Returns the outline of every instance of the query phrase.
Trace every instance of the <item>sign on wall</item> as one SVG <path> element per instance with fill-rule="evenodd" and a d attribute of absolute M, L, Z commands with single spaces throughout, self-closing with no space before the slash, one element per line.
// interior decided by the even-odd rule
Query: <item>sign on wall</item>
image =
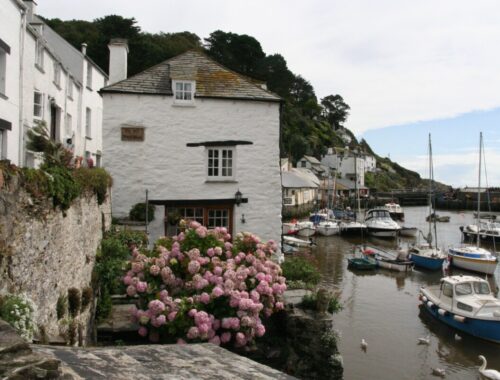
<path fill-rule="evenodd" d="M 121 140 L 124 141 L 144 141 L 145 137 L 145 131 L 144 127 L 121 127 Z"/>

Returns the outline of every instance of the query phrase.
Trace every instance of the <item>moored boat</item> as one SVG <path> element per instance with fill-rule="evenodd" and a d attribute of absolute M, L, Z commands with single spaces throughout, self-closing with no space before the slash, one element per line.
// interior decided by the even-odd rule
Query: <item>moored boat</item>
<path fill-rule="evenodd" d="M 486 249 L 477 246 L 469 245 L 463 245 L 456 247 L 450 247 L 448 252 L 451 265 L 463 269 L 488 274 L 494 274 L 499 259 Z"/>
<path fill-rule="evenodd" d="M 383 208 L 376 208 L 374 209 L 368 210 L 365 218 L 365 222 L 369 234 L 378 237 L 389 238 L 393 238 L 397 236 L 401 228 L 391 217 L 387 209 Z"/>
<path fill-rule="evenodd" d="M 479 219 L 483 219 L 496 220 L 497 216 L 496 214 L 483 212 L 479 213 L 476 211 L 473 212 L 475 218 L 479 217 Z"/>
<path fill-rule="evenodd" d="M 402 207 L 398 204 L 392 201 L 388 203 L 383 206 L 388 210 L 391 217 L 395 220 L 404 220 L 404 212 Z"/>
<path fill-rule="evenodd" d="M 296 235 L 298 231 L 297 221 L 293 221 L 292 222 L 286 223 L 282 223 L 282 234 L 287 235 Z"/>
<path fill-rule="evenodd" d="M 437 270 L 443 268 L 443 262 L 447 259 L 447 255 L 439 248 L 431 246 L 427 244 L 422 244 L 418 245 L 414 245 L 409 247 L 409 254 L 410 260 L 414 262 L 415 266 L 431 270 Z"/>
<path fill-rule="evenodd" d="M 409 272 L 413 270 L 414 263 L 412 261 L 408 260 L 405 252 L 398 251 L 398 252 L 383 250 L 377 247 L 365 245 L 358 247 L 358 251 L 362 253 L 365 256 L 373 258 L 377 263 L 379 267 L 391 270 L 402 272 Z"/>
<path fill-rule="evenodd" d="M 356 257 L 348 258 L 348 268 L 350 268 L 358 270 L 372 270 L 376 269 L 378 265 L 376 260 L 372 258 L 367 256 L 362 256 L 364 257 Z"/>
<path fill-rule="evenodd" d="M 459 276 L 449 276 L 442 278 L 439 285 L 421 287 L 419 296 L 421 303 L 421 307 L 425 308 L 432 315 L 440 321 L 465 333 L 500 344 L 500 300 L 494 297 L 487 281 L 475 276 Z"/>
<path fill-rule="evenodd" d="M 298 231 L 297 230 L 297 235 L 304 237 L 309 237 L 313 236 L 316 232 L 316 229 L 314 223 L 309 221 L 302 221 L 297 223 L 297 227 Z"/>
<path fill-rule="evenodd" d="M 473 224 L 465 226 L 461 226 L 460 229 L 465 239 L 469 241 L 476 241 L 478 237 L 481 241 L 493 243 L 500 242 L 500 223 L 491 221 L 480 221 L 477 225 Z"/>
<path fill-rule="evenodd" d="M 326 236 L 331 236 L 337 234 L 339 234 L 340 230 L 339 225 L 334 221 L 320 221 L 316 226 L 316 231 L 319 235 Z"/>
<path fill-rule="evenodd" d="M 283 236 L 283 242 L 291 246 L 296 247 L 309 247 L 313 245 L 315 244 L 310 240 L 305 240 L 301 239 L 291 236 Z"/>
<path fill-rule="evenodd" d="M 409 237 L 416 237 L 418 233 L 418 228 L 414 227 L 408 227 L 402 226 L 402 227 L 400 231 L 400 236 Z"/>
<path fill-rule="evenodd" d="M 434 213 L 432 213 L 426 217 L 426 221 L 430 221 L 445 222 L 449 222 L 450 220 L 450 216 L 441 216 Z"/>
<path fill-rule="evenodd" d="M 343 235 L 354 236 L 354 235 L 358 236 L 362 236 L 366 232 L 367 228 L 365 224 L 354 220 L 344 220 L 340 222 L 339 221 L 340 234 Z"/>

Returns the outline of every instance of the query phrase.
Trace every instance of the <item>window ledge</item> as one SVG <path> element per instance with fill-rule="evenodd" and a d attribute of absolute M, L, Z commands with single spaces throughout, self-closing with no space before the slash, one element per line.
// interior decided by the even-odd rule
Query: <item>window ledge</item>
<path fill-rule="evenodd" d="M 91 87 L 87 85 L 86 87 L 89 91 L 93 91 L 92 87 Z"/>
<path fill-rule="evenodd" d="M 43 67 L 36 63 L 35 62 L 35 66 L 41 73 L 45 73 L 44 69 L 43 68 Z"/>
<path fill-rule="evenodd" d="M 197 105 L 193 102 L 179 103 L 174 101 L 173 105 L 171 106 L 178 107 L 194 107 Z"/>
<path fill-rule="evenodd" d="M 73 97 L 73 96 L 68 95 L 67 98 L 72 101 L 74 100 Z"/>
<path fill-rule="evenodd" d="M 86 136 L 85 139 L 88 140 L 92 140 L 92 137 L 88 136 Z"/>
<path fill-rule="evenodd" d="M 0 98 L 6 100 L 10 99 L 4 94 L 0 92 Z"/>
<path fill-rule="evenodd" d="M 208 179 L 204 182 L 207 183 L 238 183 L 238 181 L 236 180 L 221 180 L 217 179 L 211 180 L 213 179 Z"/>
<path fill-rule="evenodd" d="M 62 89 L 60 85 L 61 84 L 56 83 L 58 82 L 53 81 L 53 83 L 59 91 L 60 90 Z"/>

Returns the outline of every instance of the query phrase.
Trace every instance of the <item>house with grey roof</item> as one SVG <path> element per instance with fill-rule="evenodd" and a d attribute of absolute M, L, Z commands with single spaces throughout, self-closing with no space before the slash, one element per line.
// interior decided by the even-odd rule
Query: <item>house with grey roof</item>
<path fill-rule="evenodd" d="M 279 239 L 281 231 L 281 212 L 282 200 L 279 147 L 280 125 L 280 98 L 260 84 L 224 67 L 200 51 L 192 50 L 167 60 L 132 77 L 126 78 L 126 61 L 128 48 L 125 40 L 112 40 L 110 44 L 110 85 L 100 90 L 104 100 L 104 120 L 103 147 L 105 164 L 114 179 L 112 213 L 118 218 L 127 216 L 133 205 L 145 201 L 146 190 L 150 201 L 155 207 L 155 219 L 148 225 L 151 240 L 178 232 L 178 219 L 193 219 L 209 227 L 224 226 L 233 234 L 242 231 L 251 231 L 266 239 Z"/>
<path fill-rule="evenodd" d="M 313 210 L 317 203 L 318 199 L 318 192 L 320 181 L 309 169 L 295 168 L 291 168 L 290 170 L 282 172 L 283 200 L 283 214 L 286 216 L 296 216 L 308 211 Z"/>
<path fill-rule="evenodd" d="M 76 155 L 90 159 L 99 166 L 102 150 L 102 97 L 97 91 L 106 84 L 107 76 L 86 54 L 85 45 L 80 52 L 47 25 L 36 13 L 36 2 L 32 0 L 0 0 L 0 157 L 20 166 L 37 166 L 37 154 L 26 150 L 26 131 L 31 128 L 38 122 L 46 122 L 51 139 L 62 143 Z"/>

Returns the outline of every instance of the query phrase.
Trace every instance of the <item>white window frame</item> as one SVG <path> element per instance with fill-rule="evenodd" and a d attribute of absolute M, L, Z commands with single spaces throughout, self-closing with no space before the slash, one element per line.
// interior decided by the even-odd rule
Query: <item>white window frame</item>
<path fill-rule="evenodd" d="M 7 66 L 7 59 L 8 51 L 7 51 L 0 47 L 0 94 L 5 95 L 6 95 L 6 86 Z"/>
<path fill-rule="evenodd" d="M 92 75 L 93 77 L 92 70 L 92 65 L 87 60 L 87 64 L 86 81 L 86 87 L 91 90 L 92 90 Z"/>
<path fill-rule="evenodd" d="M 73 93 L 74 89 L 73 82 L 72 78 L 69 75 L 67 78 L 68 81 L 67 86 L 67 95 L 70 100 L 73 100 Z"/>
<path fill-rule="evenodd" d="M 236 177 L 236 146 L 211 146 L 206 148 L 205 156 L 206 170 L 205 170 L 207 181 L 234 181 Z M 231 165 L 227 166 L 228 160 L 231 160 Z M 231 157 L 227 157 L 228 153 L 229 151 Z M 228 168 L 230 173 L 228 175 Z"/>
<path fill-rule="evenodd" d="M 7 131 L 3 129 L 0 129 L 0 159 L 3 160 L 7 158 L 7 146 L 8 148 L 7 139 Z"/>
<path fill-rule="evenodd" d="M 38 40 L 37 38 L 36 43 L 35 61 L 35 65 L 41 69 L 43 70 L 44 66 L 44 47 L 39 38 Z"/>
<path fill-rule="evenodd" d="M 194 105 L 194 97 L 196 89 L 196 85 L 195 81 L 179 80 L 172 80 L 172 89 L 174 100 L 174 104 L 179 105 Z M 186 90 L 186 86 L 190 86 L 190 90 Z"/>
<path fill-rule="evenodd" d="M 91 108 L 87 107 L 86 106 L 85 119 L 85 135 L 87 139 L 91 139 L 92 137 L 92 112 Z"/>
<path fill-rule="evenodd" d="M 61 65 L 56 61 L 54 61 L 54 82 L 58 88 L 59 86 L 60 88 L 61 78 Z"/>
<path fill-rule="evenodd" d="M 39 120 L 43 118 L 44 114 L 44 94 L 41 92 L 37 90 L 34 91 L 33 100 L 33 118 Z M 39 94 L 40 98 L 40 102 L 38 104 L 36 101 L 36 95 Z M 38 106 L 39 108 L 39 113 L 36 112 L 37 108 Z"/>
<path fill-rule="evenodd" d="M 65 134 L 67 138 L 71 138 L 73 134 L 73 130 L 72 125 L 73 124 L 72 119 L 72 115 L 68 113 L 66 113 L 65 128 Z"/>

